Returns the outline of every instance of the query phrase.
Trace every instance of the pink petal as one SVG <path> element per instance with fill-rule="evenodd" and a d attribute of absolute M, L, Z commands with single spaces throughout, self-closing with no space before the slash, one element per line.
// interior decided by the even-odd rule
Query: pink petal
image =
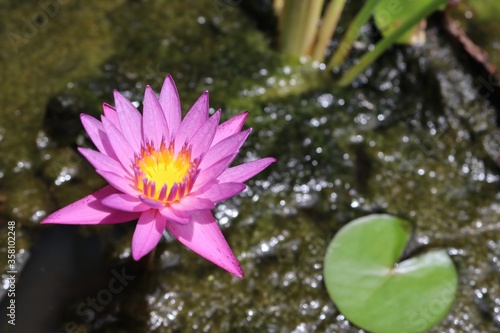
<path fill-rule="evenodd" d="M 81 114 L 80 117 L 83 125 L 87 133 L 94 144 L 99 151 L 104 154 L 116 160 L 118 159 L 112 148 L 110 144 L 104 129 L 103 124 L 96 119 L 90 116 L 85 114 Z"/>
<path fill-rule="evenodd" d="M 132 240 L 132 253 L 134 260 L 138 260 L 153 250 L 153 249 L 158 243 L 162 236 L 165 226 L 165 218 L 155 210 L 147 210 L 141 214 L 135 229 Z"/>
<path fill-rule="evenodd" d="M 187 212 L 203 210 L 210 210 L 216 208 L 213 202 L 205 198 L 201 198 L 192 196 L 187 196 L 183 198 L 178 202 L 170 204 L 172 208 L 178 211 L 182 211 Z"/>
<path fill-rule="evenodd" d="M 142 125 L 144 142 L 152 142 L 156 148 L 159 148 L 163 139 L 170 141 L 170 136 L 168 126 L 161 106 L 154 92 L 150 86 L 146 87 L 143 105 L 143 123 Z"/>
<path fill-rule="evenodd" d="M 215 136 L 212 142 L 212 146 L 216 144 L 222 140 L 230 136 L 239 132 L 243 126 L 244 123 L 250 112 L 244 112 L 231 118 L 218 126 Z"/>
<path fill-rule="evenodd" d="M 196 131 L 189 141 L 189 144 L 192 146 L 191 155 L 193 159 L 198 158 L 202 154 L 206 152 L 210 146 L 216 131 L 218 123 L 220 119 L 220 109 L 215 114 Z"/>
<path fill-rule="evenodd" d="M 181 150 L 183 146 L 202 125 L 207 121 L 208 117 L 209 102 L 208 95 L 207 91 L 202 94 L 188 112 L 185 117 L 181 123 L 177 132 L 175 136 L 175 152 L 177 153 Z"/>
<path fill-rule="evenodd" d="M 109 120 L 120 130 L 122 130 L 121 129 L 117 113 L 115 109 L 106 103 L 103 103 L 102 105 L 104 113 L 104 116 Z"/>
<path fill-rule="evenodd" d="M 101 138 L 99 132 L 104 130 L 101 122 L 94 118 L 86 114 L 81 113 L 80 116 L 81 122 L 90 138 L 96 147 L 100 152 L 105 153 Z"/>
<path fill-rule="evenodd" d="M 181 107 L 179 95 L 174 82 L 171 75 L 167 75 L 162 87 L 159 98 L 159 102 L 162 108 L 169 128 L 173 138 L 176 133 L 181 123 Z"/>
<path fill-rule="evenodd" d="M 272 163 L 276 161 L 276 158 L 268 157 L 238 165 L 234 167 L 229 168 L 221 174 L 218 178 L 220 183 L 233 182 L 244 182 L 257 174 L 263 170 Z"/>
<path fill-rule="evenodd" d="M 150 209 L 150 207 L 137 198 L 126 194 L 120 193 L 116 193 L 108 196 L 102 199 L 102 204 L 108 207 L 118 210 L 130 212 L 142 212 Z"/>
<path fill-rule="evenodd" d="M 132 103 L 117 91 L 115 89 L 114 95 L 118 118 L 120 126 L 121 131 L 132 147 L 134 151 L 138 152 L 142 144 L 142 116 Z"/>
<path fill-rule="evenodd" d="M 223 201 L 236 195 L 243 191 L 246 187 L 246 185 L 241 183 L 235 182 L 231 182 L 227 183 L 215 184 L 210 186 L 207 190 L 200 194 L 194 193 L 193 194 L 200 198 L 205 198 L 209 200 L 214 203 L 217 203 Z"/>
<path fill-rule="evenodd" d="M 118 193 L 116 189 L 109 185 L 51 214 L 40 222 L 46 224 L 68 224 L 83 225 L 87 224 L 91 225 L 100 224 L 110 224 L 126 222 L 139 218 L 140 213 L 125 212 L 110 208 L 102 204 L 101 200 L 110 195 Z"/>
<path fill-rule="evenodd" d="M 145 197 L 141 195 L 139 195 L 139 200 L 143 203 L 151 208 L 156 209 L 161 209 L 165 206 L 155 200 L 150 199 Z"/>
<path fill-rule="evenodd" d="M 103 117 L 102 119 L 103 125 L 107 135 L 110 144 L 118 159 L 126 172 L 130 175 L 132 174 L 132 168 L 134 163 L 135 153 L 132 147 L 128 142 L 126 137 L 113 125 L 110 121 Z"/>
<path fill-rule="evenodd" d="M 167 206 L 163 208 L 158 211 L 169 221 L 172 221 L 176 223 L 185 224 L 187 224 L 191 222 L 192 218 L 191 214 L 187 212 L 179 211 L 169 206 Z"/>
<path fill-rule="evenodd" d="M 193 222 L 184 225 L 173 222 L 167 220 L 166 227 L 180 242 L 198 254 L 238 277 L 243 278 L 244 274 L 240 265 L 226 241 L 218 225 L 210 211 L 200 211 L 193 214 Z"/>
<path fill-rule="evenodd" d="M 219 160 L 229 155 L 237 154 L 240 148 L 243 144 L 250 133 L 252 129 L 250 129 L 237 133 L 226 138 L 210 148 L 201 161 L 199 167 L 202 169 L 206 168 L 217 162 Z"/>
<path fill-rule="evenodd" d="M 114 159 L 108 156 L 88 148 L 77 147 L 78 150 L 92 165 L 96 169 L 112 172 L 116 174 L 126 174 L 126 172 L 120 163 Z"/>
<path fill-rule="evenodd" d="M 232 154 L 234 155 L 227 156 L 221 159 L 209 167 L 205 169 L 201 169 L 201 170 L 196 180 L 194 186 L 193 184 L 192 193 L 200 189 L 208 182 L 216 178 L 224 172 L 236 156 L 236 154 Z"/>
<path fill-rule="evenodd" d="M 115 188 L 123 193 L 128 194 L 132 196 L 138 196 L 139 194 L 137 190 L 133 186 L 134 181 L 131 179 L 115 173 L 98 169 L 95 171 L 100 175 L 111 185 Z"/>

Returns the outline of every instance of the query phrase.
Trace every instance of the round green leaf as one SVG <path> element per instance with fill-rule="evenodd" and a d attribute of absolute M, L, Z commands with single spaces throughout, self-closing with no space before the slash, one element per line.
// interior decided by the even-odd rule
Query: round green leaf
<path fill-rule="evenodd" d="M 360 327 L 374 333 L 412 333 L 425 332 L 443 319 L 449 311 L 454 301 L 457 283 L 457 274 L 452 261 L 445 250 L 430 252 L 399 262 L 411 234 L 412 229 L 409 222 L 389 215 L 371 215 L 353 221 L 341 229 L 328 246 L 324 266 L 324 280 L 328 293 L 342 314 L 349 320 Z"/>

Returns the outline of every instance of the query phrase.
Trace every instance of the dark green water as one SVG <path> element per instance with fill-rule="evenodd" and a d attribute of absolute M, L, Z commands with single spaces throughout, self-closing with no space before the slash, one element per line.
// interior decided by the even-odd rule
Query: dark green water
<path fill-rule="evenodd" d="M 500 326 L 500 211 L 499 170 L 494 160 L 498 145 L 497 112 L 484 97 L 489 91 L 439 30 L 430 34 L 425 48 L 414 50 L 400 48 L 388 53 L 349 89 L 338 89 L 333 78 L 309 66 L 293 63 L 273 50 L 272 37 L 255 28 L 257 22 L 232 1 L 230 6 L 221 1 L 64 1 L 46 15 L 38 2 L 10 2 L 1 4 L 0 93 L 0 220 L 17 222 L 18 266 L 26 269 L 19 274 L 17 326 L 12 332 L 71 332 L 363 332 L 346 321 L 328 298 L 322 280 L 322 262 L 326 246 L 337 230 L 353 218 L 381 211 L 403 217 L 415 223 L 414 251 L 445 247 L 456 264 L 459 275 L 458 300 L 447 318 L 430 332 L 495 332 Z M 132 263 L 129 247 L 134 224 L 83 228 L 40 226 L 39 221 L 47 214 L 103 186 L 103 181 L 74 148 L 90 145 L 78 118 L 81 112 L 99 116 L 102 102 L 112 103 L 112 91 L 117 88 L 134 101 L 141 101 L 146 84 L 158 91 L 167 72 L 174 76 L 185 111 L 208 88 L 213 109 L 222 108 L 224 120 L 244 110 L 251 111 L 247 124 L 254 129 L 238 160 L 274 155 L 279 161 L 249 183 L 247 192 L 218 206 L 215 213 L 247 276 L 240 281 L 184 248 L 177 241 L 163 242 L 149 262 Z M 97 295 L 124 266 L 133 279 L 102 308 L 82 312 L 78 305 Z M 6 271 L 6 253 L 0 256 L 1 271 Z M 6 249 L 6 237 L 0 237 L 1 250 Z M 6 234 L 6 223 L 1 223 L 2 234 Z"/>

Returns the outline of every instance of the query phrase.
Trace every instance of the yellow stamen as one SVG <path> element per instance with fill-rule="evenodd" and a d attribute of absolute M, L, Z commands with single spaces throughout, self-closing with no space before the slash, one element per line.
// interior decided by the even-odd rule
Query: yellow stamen
<path fill-rule="evenodd" d="M 185 195 L 191 190 L 198 173 L 198 160 L 191 161 L 191 150 L 185 145 L 177 155 L 175 154 L 173 141 L 167 148 L 163 141 L 158 150 L 151 144 L 147 144 L 141 148 L 140 155 L 135 157 L 134 169 L 135 173 L 135 185 L 137 189 L 143 193 L 143 197 L 165 205 L 169 203 L 177 201 Z"/>

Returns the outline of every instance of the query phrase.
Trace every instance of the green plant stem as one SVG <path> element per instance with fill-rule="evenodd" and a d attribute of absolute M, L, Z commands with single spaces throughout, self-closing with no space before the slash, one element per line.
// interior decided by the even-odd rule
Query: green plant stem
<path fill-rule="evenodd" d="M 367 22 L 370 17 L 372 13 L 374 8 L 378 2 L 378 0 L 367 0 L 367 1 L 362 8 L 358 13 L 349 26 L 347 31 L 339 45 L 336 51 L 332 57 L 327 67 L 327 70 L 331 70 L 333 68 L 338 66 L 342 63 L 349 52 L 360 31 L 362 26 Z"/>
<path fill-rule="evenodd" d="M 299 46 L 298 47 L 298 54 L 302 56 L 308 53 L 312 47 L 317 30 L 322 8 L 323 8 L 324 0 L 313 0 L 307 1 L 301 0 L 302 4 L 305 4 L 303 8 L 302 20 L 299 25 L 299 29 L 301 29 L 302 35 L 300 39 L 298 39 Z"/>
<path fill-rule="evenodd" d="M 273 9 L 276 16 L 281 17 L 281 13 L 283 9 L 284 3 L 285 0 L 274 0 L 273 3 Z"/>
<path fill-rule="evenodd" d="M 423 7 L 418 10 L 403 23 L 400 28 L 399 28 L 376 44 L 375 48 L 371 51 L 367 53 L 360 59 L 359 63 L 354 66 L 342 77 L 338 83 L 339 86 L 345 86 L 349 84 L 367 67 L 371 64 L 388 48 L 398 39 L 421 20 L 429 15 L 442 5 L 448 2 L 448 0 L 437 0 Z"/>
<path fill-rule="evenodd" d="M 280 28 L 279 47 L 283 53 L 290 54 L 293 47 L 294 36 L 296 36 L 296 29 L 298 18 L 299 12 L 293 8 L 298 5 L 296 0 L 290 0 L 286 1 L 282 10 L 281 15 L 279 19 L 280 23 Z"/>
<path fill-rule="evenodd" d="M 279 19 L 280 23 L 280 48 L 283 53 L 299 56 L 305 55 L 312 44 L 314 39 L 324 0 L 286 0 Z"/>
<path fill-rule="evenodd" d="M 345 5 L 346 0 L 331 0 L 326 9 L 324 17 L 322 21 L 321 26 L 318 30 L 318 35 L 316 43 L 314 49 L 311 54 L 312 55 L 312 59 L 320 61 L 324 60 L 326 50 L 329 42 L 333 36 L 339 20 L 341 14 Z"/>
<path fill-rule="evenodd" d="M 294 32 L 293 34 L 289 34 L 288 37 L 291 38 L 291 42 L 290 42 L 292 46 L 290 50 L 289 49 L 289 54 L 297 56 L 301 56 L 301 44 L 304 37 L 304 26 L 306 17 L 307 5 L 307 1 L 297 0 L 287 0 L 286 3 L 291 2 L 295 3 L 294 8 L 294 17 L 298 18 L 292 23 Z"/>

